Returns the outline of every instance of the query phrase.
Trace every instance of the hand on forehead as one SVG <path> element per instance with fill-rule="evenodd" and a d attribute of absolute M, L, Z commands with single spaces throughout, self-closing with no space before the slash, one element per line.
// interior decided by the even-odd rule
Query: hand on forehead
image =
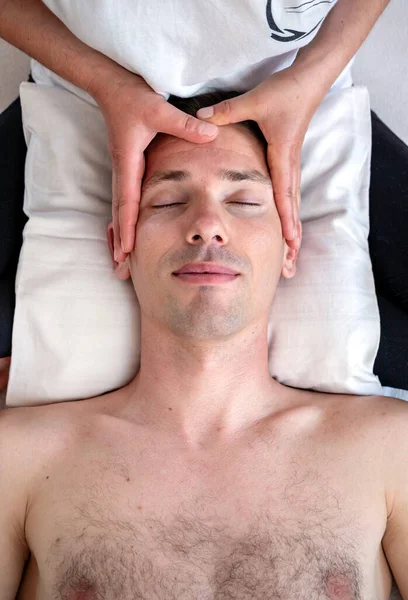
<path fill-rule="evenodd" d="M 146 152 L 146 164 L 141 193 L 141 207 L 146 194 L 152 195 L 153 190 L 172 186 L 167 182 L 178 182 L 180 187 L 191 187 L 195 184 L 210 188 L 218 182 L 228 189 L 236 188 L 240 185 L 263 185 L 263 193 L 273 197 L 272 186 L 266 160 L 265 152 L 258 140 L 244 127 L 237 125 L 221 127 L 217 138 L 205 145 L 199 145 L 171 136 L 160 134 L 152 142 Z"/>

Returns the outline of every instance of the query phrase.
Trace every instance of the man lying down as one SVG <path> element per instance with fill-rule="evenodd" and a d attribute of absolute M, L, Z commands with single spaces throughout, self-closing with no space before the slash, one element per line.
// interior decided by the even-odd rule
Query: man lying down
<path fill-rule="evenodd" d="M 393 574 L 404 600 L 408 600 L 408 405 L 395 398 L 331 394 L 295 389 L 280 384 L 268 374 L 267 319 L 280 276 L 291 279 L 296 273 L 296 251 L 287 247 L 274 201 L 265 155 L 266 145 L 255 122 L 223 126 L 215 140 L 201 146 L 160 133 L 146 150 L 146 166 L 136 232 L 136 247 L 123 264 L 114 264 L 119 279 L 131 277 L 141 307 L 141 367 L 132 382 L 120 389 L 91 399 L 1 411 L 0 416 L 0 597 L 7 600 L 91 600 L 176 599 L 389 600 Z M 169 100 L 190 114 L 212 102 L 210 94 L 195 98 Z M 109 223 L 108 236 L 113 261 L 113 227 Z"/>

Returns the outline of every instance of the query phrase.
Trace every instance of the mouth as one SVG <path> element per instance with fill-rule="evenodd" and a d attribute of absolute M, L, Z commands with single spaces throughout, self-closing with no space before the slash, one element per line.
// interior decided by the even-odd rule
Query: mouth
<path fill-rule="evenodd" d="M 173 275 L 183 282 L 195 284 L 218 284 L 231 282 L 238 278 L 239 274 L 231 274 L 202 272 L 200 273 L 190 273 L 189 272 L 176 274 L 174 272 Z"/>

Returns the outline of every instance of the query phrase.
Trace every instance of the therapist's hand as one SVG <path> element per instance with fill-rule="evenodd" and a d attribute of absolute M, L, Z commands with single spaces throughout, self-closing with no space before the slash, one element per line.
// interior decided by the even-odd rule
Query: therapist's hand
<path fill-rule="evenodd" d="M 268 144 L 267 153 L 267 160 L 270 172 L 275 202 L 281 219 L 283 236 L 290 248 L 297 249 L 300 244 L 295 240 L 294 229 L 297 228 L 297 236 L 300 232 L 299 220 L 300 196 L 300 162 L 302 146 L 306 132 L 312 117 L 325 95 L 313 82 L 305 83 L 293 66 L 271 75 L 255 88 L 243 94 L 217 104 L 213 105 L 214 113 L 213 117 L 206 117 L 205 111 L 209 108 L 197 110 L 196 116 L 219 126 L 246 120 L 253 120 L 257 122 Z"/>
<path fill-rule="evenodd" d="M 145 169 L 144 151 L 159 131 L 196 143 L 204 143 L 214 140 L 218 132 L 218 128 L 183 112 L 168 103 L 163 96 L 155 92 L 142 77 L 127 71 L 118 78 L 105 81 L 93 95 L 103 115 L 107 128 L 113 173 L 112 182 L 112 216 L 115 238 L 115 260 L 122 262 L 135 246 L 135 232 L 139 209 L 141 185 Z"/>
<path fill-rule="evenodd" d="M 7 357 L 3 358 L 0 358 L 0 392 L 6 390 L 8 385 L 10 365 L 11 361 L 11 357 Z"/>

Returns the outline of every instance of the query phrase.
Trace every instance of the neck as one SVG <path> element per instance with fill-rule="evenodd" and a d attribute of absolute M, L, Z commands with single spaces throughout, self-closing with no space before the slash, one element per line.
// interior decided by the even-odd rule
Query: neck
<path fill-rule="evenodd" d="M 270 376 L 268 363 L 267 324 L 253 325 L 231 336 L 221 338 L 203 339 L 180 337 L 151 323 L 142 323 L 141 336 L 141 359 L 140 368 L 135 378 L 126 388 L 127 407 L 137 410 L 138 418 L 150 426 L 155 426 L 179 438 L 192 447 L 206 440 L 215 439 L 225 440 L 233 437 L 284 407 L 290 389 L 280 384 Z"/>

